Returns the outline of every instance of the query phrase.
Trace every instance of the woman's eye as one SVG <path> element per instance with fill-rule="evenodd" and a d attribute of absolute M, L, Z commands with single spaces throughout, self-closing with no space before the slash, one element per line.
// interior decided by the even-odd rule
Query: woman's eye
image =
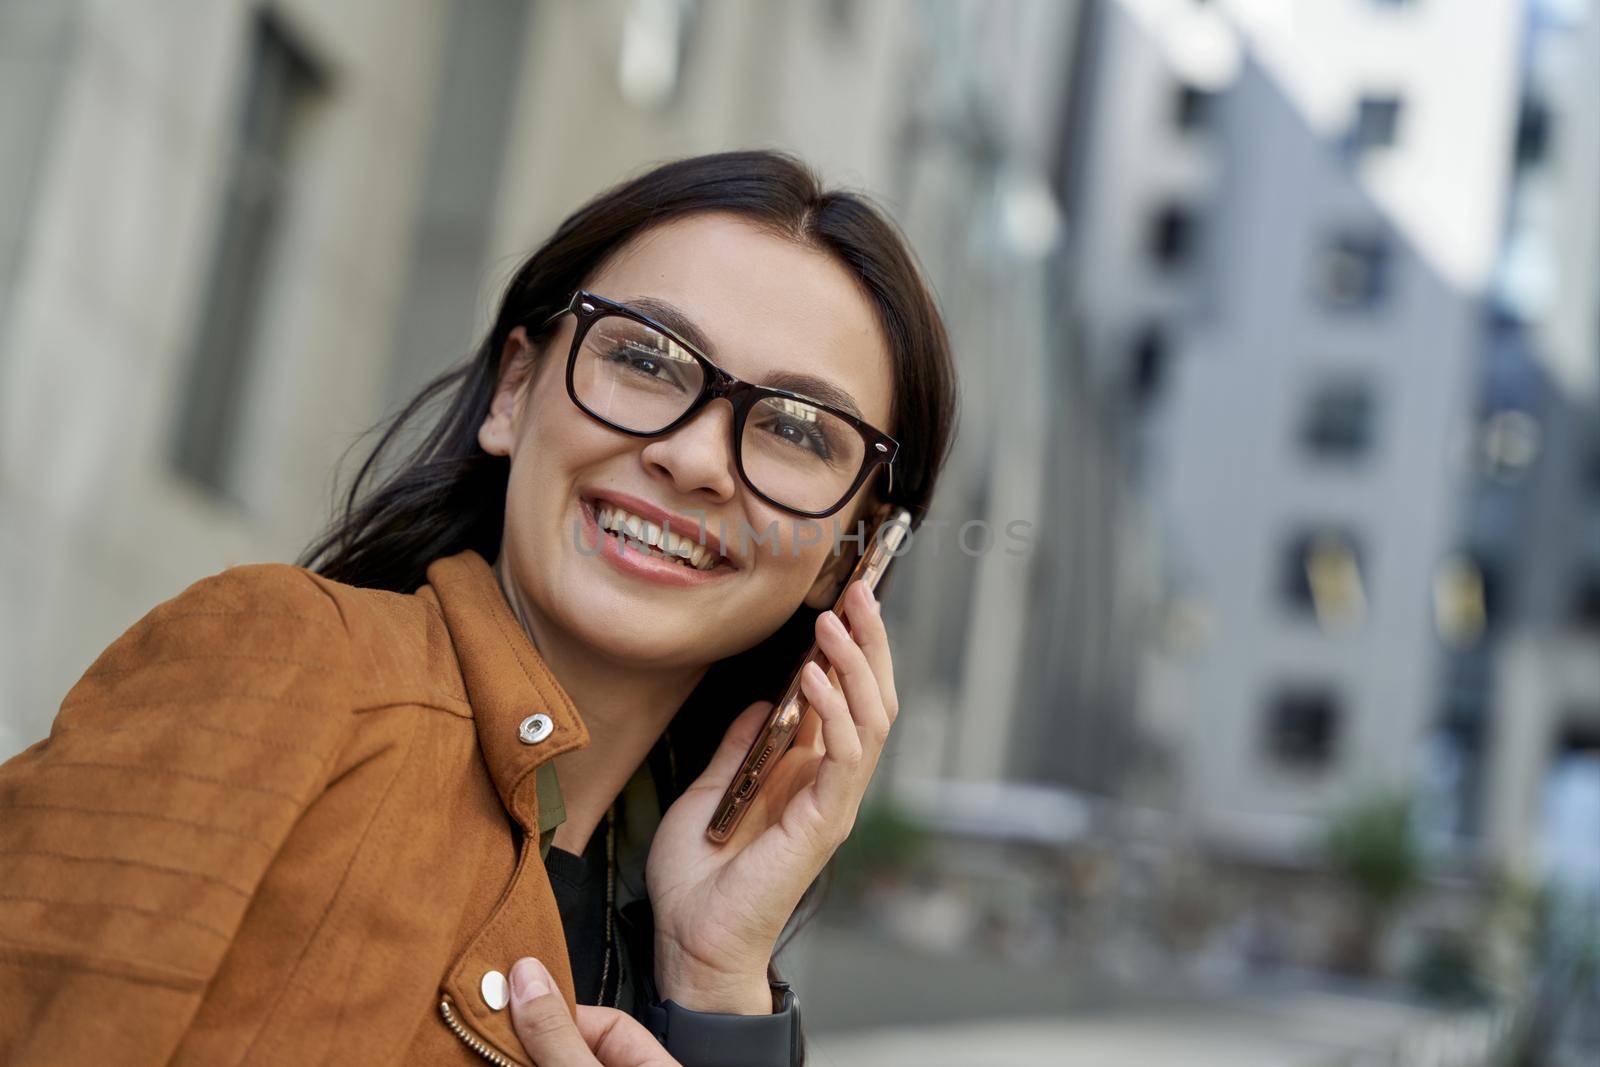
<path fill-rule="evenodd" d="M 788 420 L 773 420 L 769 425 L 770 431 L 779 438 L 798 447 L 804 448 L 824 460 L 831 459 L 833 453 L 825 434 L 818 429 Z"/>
<path fill-rule="evenodd" d="M 658 362 L 653 356 L 637 356 L 630 359 L 630 366 L 636 371 L 653 377 L 657 376 L 660 369 Z"/>
<path fill-rule="evenodd" d="M 613 349 L 609 357 L 610 361 L 631 373 L 641 377 L 678 385 L 678 372 L 669 362 L 653 352 L 640 350 L 624 345 Z"/>
<path fill-rule="evenodd" d="M 657 361 L 654 356 L 641 353 L 629 346 L 621 345 L 612 349 L 609 355 L 611 361 L 628 369 L 653 376 L 657 368 Z"/>

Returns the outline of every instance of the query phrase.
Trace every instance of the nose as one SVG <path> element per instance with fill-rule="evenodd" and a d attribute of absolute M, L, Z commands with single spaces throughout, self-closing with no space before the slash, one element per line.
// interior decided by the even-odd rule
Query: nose
<path fill-rule="evenodd" d="M 685 497 L 708 494 L 718 502 L 729 500 L 736 490 L 737 476 L 731 447 L 733 418 L 732 405 L 723 398 L 711 402 L 686 423 L 669 434 L 649 440 L 641 452 L 641 459 L 652 474 L 666 477 L 678 492 Z"/>

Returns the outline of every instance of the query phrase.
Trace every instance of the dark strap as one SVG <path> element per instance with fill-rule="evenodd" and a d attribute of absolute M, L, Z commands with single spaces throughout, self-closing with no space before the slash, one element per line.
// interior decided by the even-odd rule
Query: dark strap
<path fill-rule="evenodd" d="M 663 1003 L 651 1002 L 645 1009 L 643 1021 L 673 1057 L 685 1067 L 796 1067 L 800 1062 L 800 1021 L 797 997 L 785 981 L 773 984 L 774 1012 L 768 1015 L 747 1015 L 697 1012 L 682 1007 L 670 999 Z"/>

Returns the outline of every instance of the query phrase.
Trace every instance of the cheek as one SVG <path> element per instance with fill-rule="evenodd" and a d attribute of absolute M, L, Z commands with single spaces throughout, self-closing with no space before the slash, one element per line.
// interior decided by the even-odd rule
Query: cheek
<path fill-rule="evenodd" d="M 774 544 L 754 546 L 757 570 L 766 572 L 765 590 L 788 614 L 802 601 L 820 573 L 834 558 L 834 539 L 831 531 L 824 529 L 819 533 L 801 526 L 797 531 L 786 526 L 781 540 Z M 844 544 L 843 551 L 849 551 L 849 544 Z"/>
<path fill-rule="evenodd" d="M 521 438 L 518 445 L 516 479 L 530 483 L 545 484 L 569 482 L 575 471 L 585 463 L 616 450 L 615 438 L 577 410 L 566 396 L 563 384 L 553 375 L 549 375 L 531 392 L 524 410 Z"/>
<path fill-rule="evenodd" d="M 505 530 L 512 542 L 528 547 L 549 543 L 551 537 L 573 538 L 568 521 L 575 513 L 576 475 L 598 455 L 596 438 L 586 426 L 579 424 L 558 406 L 535 402 L 529 406 L 512 461 L 507 488 Z M 574 410 L 569 414 L 582 420 L 582 413 Z"/>

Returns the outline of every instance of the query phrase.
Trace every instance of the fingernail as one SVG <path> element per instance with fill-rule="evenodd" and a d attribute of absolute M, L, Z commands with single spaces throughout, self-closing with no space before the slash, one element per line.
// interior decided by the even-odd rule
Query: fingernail
<path fill-rule="evenodd" d="M 825 613 L 826 625 L 838 632 L 843 633 L 844 629 L 843 622 L 835 612 L 830 610 Z"/>
<path fill-rule="evenodd" d="M 533 957 L 524 957 L 516 962 L 510 973 L 510 981 L 513 1000 L 519 1005 L 550 993 L 553 987 L 553 981 L 549 973 L 542 963 Z"/>

